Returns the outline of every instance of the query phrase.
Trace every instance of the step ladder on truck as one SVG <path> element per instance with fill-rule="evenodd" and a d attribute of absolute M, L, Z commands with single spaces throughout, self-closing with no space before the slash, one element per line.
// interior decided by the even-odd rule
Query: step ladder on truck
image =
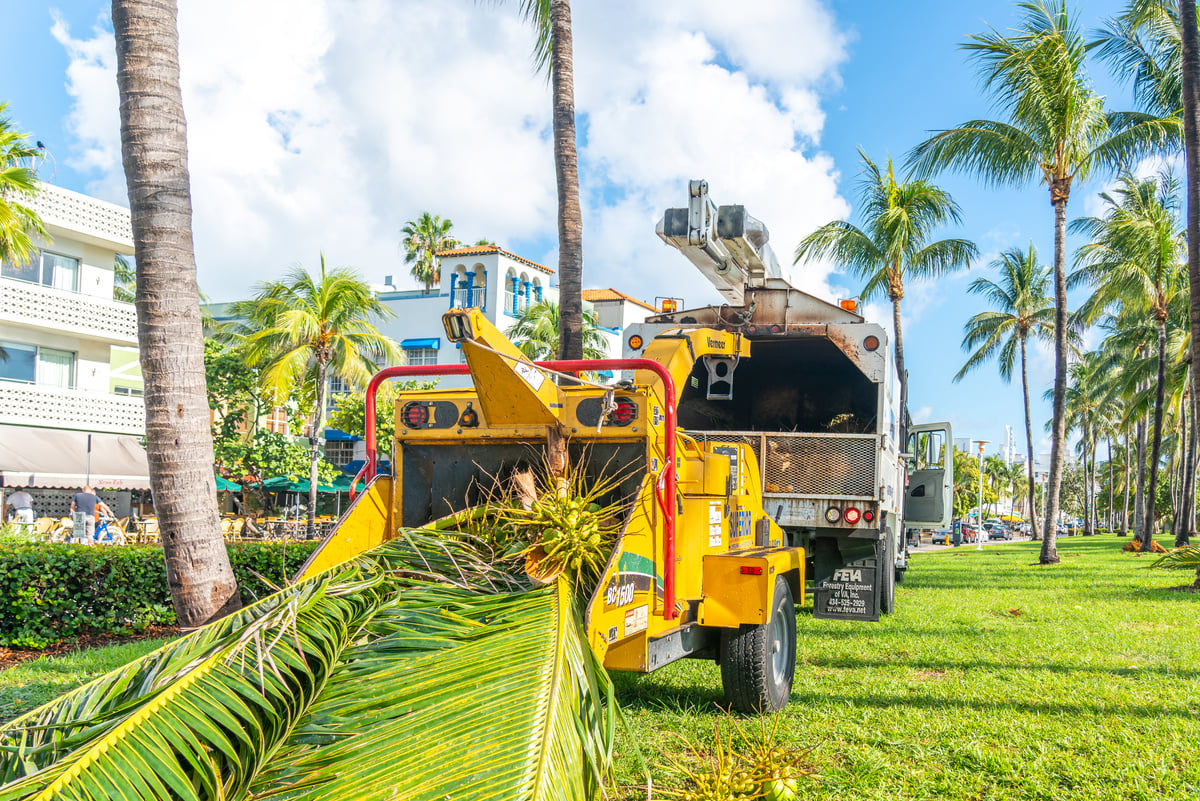
<path fill-rule="evenodd" d="M 741 379 L 782 370 L 747 370 L 759 359 L 759 337 L 744 324 L 731 325 L 718 314 L 709 324 L 656 318 L 624 336 L 629 354 L 619 359 L 530 362 L 478 309 L 453 309 L 442 317 L 448 340 L 462 345 L 466 364 L 392 367 L 378 373 L 367 390 L 365 489 L 298 574 L 309 577 L 394 537 L 399 529 L 421 526 L 481 504 L 494 481 L 542 465 L 550 448 L 564 447 L 574 469 L 599 482 L 618 464 L 621 476 L 611 492 L 626 511 L 617 540 L 585 610 L 586 637 L 607 669 L 648 672 L 682 658 L 717 659 L 728 703 L 742 711 L 781 710 L 790 695 L 796 655 L 795 603 L 803 603 L 812 570 L 828 570 L 831 552 L 820 536 L 807 536 L 793 524 L 802 511 L 793 492 L 780 492 L 761 466 L 780 468 L 774 432 L 752 425 L 697 426 L 697 408 L 727 404 L 726 422 L 739 421 L 760 388 Z M 847 591 L 879 612 L 871 598 L 878 581 L 862 574 L 869 549 L 875 565 L 883 562 L 877 516 L 893 507 L 831 496 L 821 500 L 840 517 L 827 525 L 855 545 L 837 549 Z M 469 374 L 473 387 L 395 393 L 396 432 L 391 475 L 380 475 L 374 437 L 377 389 L 392 378 Z M 608 387 L 563 380 L 562 374 L 623 370 L 623 381 Z M 850 597 L 825 606 L 857 610 Z M 818 599 L 832 590 L 814 583 Z M 787 459 L 800 455 L 790 440 Z"/>

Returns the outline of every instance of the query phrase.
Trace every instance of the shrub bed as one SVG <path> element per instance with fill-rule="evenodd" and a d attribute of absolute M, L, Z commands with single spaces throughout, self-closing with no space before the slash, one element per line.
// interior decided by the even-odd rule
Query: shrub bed
<path fill-rule="evenodd" d="M 83 634 L 135 632 L 148 626 L 173 625 L 175 621 L 161 548 L 149 546 L 85 547 L 77 545 L 0 542 L 0 646 L 38 648 Z M 271 584 L 282 585 L 315 549 L 317 542 L 297 543 L 240 543 L 227 546 L 235 574 L 246 603 L 271 593 Z"/>

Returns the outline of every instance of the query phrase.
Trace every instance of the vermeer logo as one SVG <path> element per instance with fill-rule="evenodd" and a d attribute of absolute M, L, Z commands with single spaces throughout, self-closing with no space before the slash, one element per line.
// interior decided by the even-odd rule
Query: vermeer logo
<path fill-rule="evenodd" d="M 724 341 L 714 339 L 710 337 L 706 339 L 708 347 L 719 350 L 724 349 L 725 345 Z"/>

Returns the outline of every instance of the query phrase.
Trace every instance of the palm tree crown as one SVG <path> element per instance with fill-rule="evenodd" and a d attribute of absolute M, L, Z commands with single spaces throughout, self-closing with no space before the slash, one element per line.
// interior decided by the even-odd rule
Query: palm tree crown
<path fill-rule="evenodd" d="M 299 266 L 290 272 L 283 281 L 260 284 L 255 298 L 234 304 L 231 312 L 242 321 L 235 326 L 231 338 L 244 342 L 247 363 L 261 368 L 263 386 L 279 398 L 298 385 L 307 399 L 312 399 L 312 441 L 310 479 L 309 527 L 314 527 L 317 485 L 318 443 L 325 416 L 325 387 L 329 377 L 338 377 L 359 389 L 367 384 L 381 362 L 399 363 L 401 356 L 395 342 L 380 333 L 371 320 L 392 317 L 391 310 L 379 302 L 370 288 L 357 274 L 346 268 L 328 270 L 323 252 L 317 277 Z"/>
<path fill-rule="evenodd" d="M 1029 336 L 1049 340 L 1054 330 L 1053 306 L 1049 297 L 1050 269 L 1038 264 L 1038 255 L 1031 242 L 1027 251 L 1010 247 L 988 265 L 1002 274 L 999 283 L 983 277 L 974 280 L 967 290 L 972 294 L 980 295 L 999 310 L 981 312 L 966 322 L 963 346 L 966 351 L 975 348 L 964 365 L 954 377 L 955 382 L 961 381 L 968 373 L 993 357 L 997 357 L 1000 375 L 1005 382 L 1010 381 L 1017 357 Z"/>
<path fill-rule="evenodd" d="M 0 103 L 0 260 L 16 264 L 27 264 L 35 251 L 32 234 L 47 239 L 47 234 L 38 215 L 21 201 L 31 200 L 36 192 L 39 181 L 32 167 L 21 162 L 26 159 L 31 163 L 39 152 L 27 145 L 27 136 L 16 129 L 5 113 L 8 103 Z"/>
<path fill-rule="evenodd" d="M 519 319 L 504 332 L 527 357 L 533 360 L 554 359 L 559 344 L 560 310 L 556 302 L 544 300 L 522 310 Z M 585 359 L 601 359 L 607 356 L 605 336 L 600 330 L 595 314 L 585 311 L 583 318 L 583 343 Z"/>
<path fill-rule="evenodd" d="M 402 243 L 405 249 L 405 264 L 412 264 L 411 275 L 423 284 L 427 292 L 436 284 L 440 282 L 440 269 L 436 256 L 438 252 L 458 247 L 460 243 L 450 234 L 454 223 L 449 219 L 443 220 L 437 215 L 432 215 L 428 212 L 423 212 L 417 220 L 406 223 L 403 229 L 404 238 Z"/>
<path fill-rule="evenodd" d="M 963 239 L 928 240 L 940 225 L 960 222 L 960 210 L 948 192 L 926 181 L 897 179 L 890 158 L 884 171 L 860 150 L 863 166 L 859 188 L 861 228 L 845 221 L 834 221 L 826 224 L 805 238 L 796 248 L 794 262 L 830 257 L 854 276 L 866 280 L 861 294 L 864 301 L 884 295 L 892 302 L 897 370 L 901 383 L 901 408 L 907 404 L 907 377 L 904 369 L 900 308 L 906 277 L 924 279 L 940 276 L 965 267 L 977 254 L 976 245 Z"/>

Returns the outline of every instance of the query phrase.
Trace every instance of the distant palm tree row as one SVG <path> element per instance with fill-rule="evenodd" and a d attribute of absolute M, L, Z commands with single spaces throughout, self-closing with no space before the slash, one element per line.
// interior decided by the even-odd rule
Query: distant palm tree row
<path fill-rule="evenodd" d="M 1067 433 L 1079 432 L 1081 467 L 1088 477 L 1096 474 L 1096 443 L 1103 438 L 1137 438 L 1135 532 L 1146 551 L 1152 547 L 1164 452 L 1169 456 L 1176 542 L 1185 543 L 1194 526 L 1196 447 L 1193 372 L 1189 316 L 1200 326 L 1200 250 L 1192 249 L 1200 239 L 1200 160 L 1196 133 L 1200 112 L 1184 114 L 1191 90 L 1199 101 L 1195 0 L 1133 0 L 1089 40 L 1063 0 L 1020 2 L 1020 27 L 1003 34 L 994 29 L 969 37 L 963 47 L 979 69 L 983 90 L 994 102 L 997 118 L 972 120 L 935 133 L 910 151 L 903 178 L 881 170 L 864 154 L 859 227 L 838 221 L 825 225 L 799 243 L 794 259 L 833 258 L 864 281 L 863 300 L 885 292 L 892 301 L 897 365 L 903 397 L 907 396 L 900 313 L 904 277 L 927 280 L 964 267 L 977 255 L 974 245 L 962 239 L 930 242 L 938 226 L 961 220 L 957 204 L 928 179 L 946 169 L 972 175 L 992 186 L 1023 186 L 1036 181 L 1047 188 L 1054 217 L 1053 264 L 1041 266 L 1034 248 L 1007 250 L 989 265 L 999 279 L 977 278 L 969 288 L 994 308 L 967 321 L 962 345 L 971 354 L 955 380 L 994 358 L 1004 381 L 1010 380 L 1019 358 L 1025 407 L 1028 502 L 1034 510 L 1033 439 L 1029 408 L 1028 349 L 1031 340 L 1053 342 L 1055 360 L 1050 431 L 1051 452 L 1042 531 L 1056 531 Z M 1090 178 L 1117 174 L 1117 189 L 1102 196 L 1106 211 L 1099 217 L 1074 220 L 1069 229 L 1090 239 L 1076 254 L 1074 271 L 1067 270 L 1067 209 L 1074 186 Z M 1137 111 L 1109 111 L 1088 78 L 1086 56 L 1093 51 L 1132 83 Z M 1176 156 L 1185 150 L 1189 164 L 1187 236 L 1179 218 L 1178 182 L 1168 175 L 1146 181 L 1135 174 L 1143 158 Z M 1107 335 L 1094 354 L 1077 350 L 1083 330 L 1096 324 Z M 1093 293 L 1076 313 L 1068 310 L 1067 287 L 1092 287 Z M 1058 562 L 1054 536 L 1044 536 L 1040 562 Z M 1097 509 L 1089 481 L 1085 481 L 1084 507 L 1090 529 Z M 1111 508 L 1115 475 L 1106 490 Z M 1190 263 L 1190 294 L 1184 280 Z"/>

